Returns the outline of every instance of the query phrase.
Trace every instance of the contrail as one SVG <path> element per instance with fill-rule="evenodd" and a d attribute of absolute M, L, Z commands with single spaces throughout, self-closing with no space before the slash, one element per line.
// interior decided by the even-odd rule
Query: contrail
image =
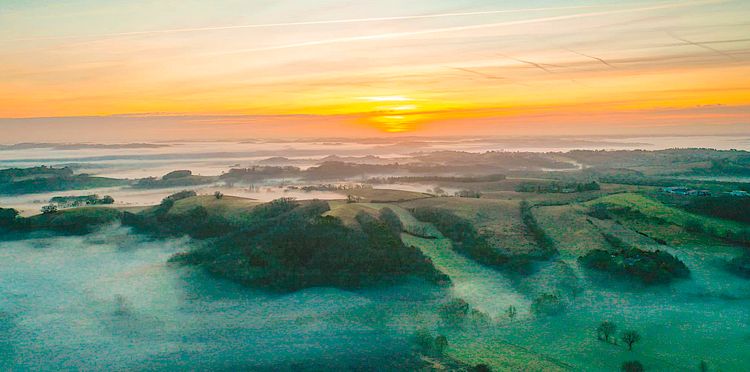
<path fill-rule="evenodd" d="M 566 48 L 564 48 L 565 50 L 578 55 L 592 59 L 596 60 L 609 67 L 615 69 L 613 68 L 617 68 L 611 64 L 603 59 L 601 58 L 589 55 L 579 52 Z"/>
<path fill-rule="evenodd" d="M 679 37 L 671 33 L 668 33 L 671 37 L 680 41 L 688 45 L 691 45 L 705 49 L 733 60 L 737 59 L 732 55 L 699 42 L 695 42 Z"/>
<path fill-rule="evenodd" d="M 493 75 L 485 73 L 475 70 L 467 68 L 457 67 L 448 67 L 448 68 L 473 74 L 481 76 L 489 79 L 504 80 L 506 79 L 503 77 Z"/>
<path fill-rule="evenodd" d="M 702 41 L 699 43 L 703 45 L 708 44 L 715 44 L 728 43 L 732 43 L 745 42 L 750 41 L 750 38 L 743 38 L 741 39 L 724 39 L 718 40 Z M 667 46 L 681 46 L 685 44 L 683 41 L 682 43 L 666 44 L 664 45 Z"/>
<path fill-rule="evenodd" d="M 667 3 L 663 3 L 659 5 L 618 10 L 585 13 L 512 21 L 440 28 L 417 31 L 397 32 L 370 35 L 346 37 L 311 41 L 280 45 L 237 50 L 228 52 L 215 53 L 210 55 L 218 55 L 253 52 L 294 48 L 301 47 L 333 44 L 373 40 L 391 39 L 404 37 L 482 29 L 506 26 L 511 26 L 556 21 L 619 14 L 665 9 L 686 7 L 712 3 L 723 2 L 726 0 L 707 0 L 703 1 Z"/>
<path fill-rule="evenodd" d="M 476 11 L 472 12 L 460 12 L 416 15 L 346 19 L 293 22 L 267 23 L 239 25 L 201 27 L 137 31 L 95 34 L 44 37 L 32 38 L 25 38 L 2 40 L 3 42 L 16 41 L 31 41 L 85 38 L 112 37 L 163 34 L 241 29 L 286 27 L 295 26 L 318 25 L 375 22 L 409 20 L 433 18 L 458 17 L 509 13 L 536 12 L 558 10 L 565 10 L 608 7 L 617 6 L 617 4 L 610 4 L 608 5 L 570 6 L 556 7 L 547 7 L 501 10 Z"/>
<path fill-rule="evenodd" d="M 513 58 L 509 58 L 514 60 L 516 60 L 515 61 L 530 65 L 530 66 L 538 68 L 548 73 L 552 73 L 553 72 L 540 64 L 528 61 Z"/>
<path fill-rule="evenodd" d="M 525 60 L 523 60 L 511 57 L 506 55 L 500 54 L 500 56 L 522 63 L 527 64 L 540 69 L 548 73 L 552 73 L 554 72 L 548 69 L 549 68 L 544 67 L 545 65 L 553 67 L 562 67 L 564 66 L 550 65 L 537 63 Z"/>

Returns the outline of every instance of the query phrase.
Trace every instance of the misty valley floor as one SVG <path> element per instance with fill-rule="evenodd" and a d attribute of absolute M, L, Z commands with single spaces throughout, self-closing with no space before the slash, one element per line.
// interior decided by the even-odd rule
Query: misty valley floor
<path fill-rule="evenodd" d="M 119 155 L 95 148 L 51 163 L 60 165 L 75 161 L 70 167 L 41 167 L 49 159 L 34 159 L 30 150 L 2 154 L 0 166 L 29 165 L 0 171 L 0 370 L 24 371 L 51 370 L 468 370 L 483 363 L 496 371 L 616 371 L 625 361 L 639 360 L 648 371 L 696 371 L 704 361 L 711 371 L 750 371 L 750 281 L 745 272 L 750 243 L 750 197 L 743 196 L 750 180 L 750 157 L 746 151 L 695 149 L 647 151 L 571 151 L 563 153 L 441 151 L 404 153 L 407 143 L 381 148 L 375 157 L 367 154 L 378 146 L 350 145 L 351 152 L 322 157 L 333 145 L 302 144 L 297 157 L 282 157 L 286 149 L 270 152 L 276 144 L 262 144 L 257 153 L 243 152 L 244 144 L 201 160 L 212 145 L 176 145 L 141 156 L 129 150 Z M 334 252 L 312 263 L 347 274 L 315 276 L 315 265 L 292 273 L 312 280 L 290 287 L 263 279 L 285 278 L 286 263 L 298 263 L 318 251 Z M 418 343 L 422 334 L 445 337 L 447 345 L 438 356 Z M 597 327 L 603 320 L 617 324 L 617 345 L 597 338 Z M 690 273 L 652 279 L 650 270 L 661 273 L 675 260 Z M 444 316 L 446 306 L 459 301 L 466 312 L 458 323 Z M 631 352 L 620 339 L 623 331 L 633 329 L 642 335 Z M 538 311 L 539 300 L 555 296 L 554 311 Z M 594 252 L 605 259 L 599 271 L 584 259 Z M 270 261 L 261 256 L 281 251 L 286 261 Z M 77 200 L 104 201 L 110 204 L 70 205 Z M 57 199 L 59 209 L 38 213 Z M 673 260 L 648 261 L 656 252 Z M 345 270 L 356 262 L 363 275 Z M 514 319 L 508 316 L 509 306 L 518 310 Z M 388 250 L 371 249 L 373 240 Z"/>
<path fill-rule="evenodd" d="M 750 0 L 414 0 L 410 1 L 296 0 L 0 0 L 0 372 L 114 371 L 431 372 L 750 372 Z"/>
<path fill-rule="evenodd" d="M 148 241 L 131 234 L 127 229 L 112 227 L 88 236 L 40 238 L 1 243 L 0 256 L 1 327 L 5 336 L 0 341 L 0 366 L 6 370 L 189 368 L 231 369 L 240 366 L 276 369 L 339 365 L 377 370 L 400 354 L 407 360 L 415 324 L 433 325 L 436 307 L 448 294 L 419 282 L 387 288 L 356 291 L 316 288 L 283 295 L 267 294 L 213 278 L 191 269 L 169 267 L 165 263 L 170 255 L 184 248 L 185 240 Z M 477 362 L 493 357 L 508 358 L 508 367 L 525 363 L 529 370 L 567 369 L 612 370 L 623 360 L 638 359 L 650 366 L 649 370 L 689 370 L 701 360 L 710 360 L 717 370 L 742 370 L 748 368 L 748 315 L 750 282 L 726 275 L 718 277 L 708 268 L 700 268 L 692 281 L 654 292 L 612 290 L 589 281 L 566 314 L 537 319 L 528 316 L 524 308 L 515 322 L 500 322 L 494 327 L 448 331 L 449 355 Z M 462 256 L 433 257 L 438 267 L 456 266 L 447 272 L 463 273 L 452 290 L 498 319 L 509 300 L 522 308 L 524 293 L 514 290 L 500 272 L 471 266 Z M 601 318 L 642 330 L 643 341 L 633 352 L 595 340 L 593 328 Z M 704 294 L 716 290 L 739 297 L 723 298 Z"/>
<path fill-rule="evenodd" d="M 110 229 L 96 235 L 83 238 L 36 239 L 3 244 L 2 254 L 2 327 L 5 336 L 0 344 L 0 358 L 4 370 L 55 370 L 64 369 L 105 370 L 167 368 L 212 369 L 293 367 L 297 364 L 314 366 L 358 363 L 358 359 L 385 360 L 409 348 L 404 336 L 413 304 L 429 304 L 437 294 L 416 285 L 392 290 L 356 293 L 324 288 L 301 291 L 287 295 L 269 295 L 204 275 L 189 269 L 176 269 L 165 266 L 167 258 L 181 248 L 183 240 L 147 242 L 131 237 L 126 229 Z"/>

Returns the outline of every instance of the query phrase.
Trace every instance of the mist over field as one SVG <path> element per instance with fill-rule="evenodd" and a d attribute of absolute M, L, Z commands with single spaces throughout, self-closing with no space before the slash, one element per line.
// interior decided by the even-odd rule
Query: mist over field
<path fill-rule="evenodd" d="M 234 142 L 211 141 L 207 142 L 185 141 L 142 143 L 101 144 L 93 143 L 28 143 L 0 145 L 0 168 L 41 166 L 70 167 L 77 172 L 98 176 L 131 179 L 158 177 L 177 169 L 188 169 L 198 176 L 218 176 L 234 168 L 253 166 L 291 165 L 305 169 L 330 161 L 379 164 L 411 162 L 410 155 L 421 152 L 452 151 L 483 152 L 488 151 L 541 153 L 570 151 L 575 149 L 608 150 L 629 150 L 634 149 L 657 150 L 681 147 L 701 147 L 708 143 L 716 149 L 750 149 L 750 137 L 734 136 L 685 136 L 648 138 L 628 137 L 561 138 L 555 137 L 472 137 L 460 138 L 408 137 L 400 139 L 366 138 L 362 139 L 330 138 L 290 140 L 253 140 Z M 201 192 L 212 193 L 215 189 L 234 195 L 268 201 L 284 196 L 303 198 L 336 199 L 340 194 L 319 191 L 302 193 L 277 187 L 285 183 L 272 180 L 247 187 L 229 187 L 224 183 L 215 184 L 210 182 L 191 187 Z M 114 196 L 118 204 L 136 206 L 155 204 L 171 193 L 182 190 L 182 186 L 148 189 L 123 188 L 119 187 L 89 188 L 88 192 Z M 56 192 L 4 196 L 4 204 L 11 205 L 29 213 L 35 212 L 52 196 L 81 194 L 77 191 Z M 426 191 L 431 185 L 400 184 L 396 188 L 414 191 Z M 360 181 L 360 177 L 348 177 L 337 181 Z"/>
<path fill-rule="evenodd" d="M 76 369 L 87 370 L 128 369 L 231 369 L 235 368 L 292 369 L 294 365 L 350 364 L 359 359 L 394 358 L 406 347 L 404 337 L 410 318 L 417 316 L 408 308 L 409 302 L 428 303 L 438 296 L 420 289 L 418 284 L 401 288 L 401 293 L 415 293 L 411 299 L 396 295 L 399 289 L 355 293 L 323 288 L 278 295 L 249 290 L 229 282 L 213 280 L 198 272 L 171 268 L 166 265 L 167 258 L 189 244 L 184 239 L 149 241 L 133 236 L 127 229 L 112 226 L 81 238 L 50 237 L 3 243 L 1 277 L 4 340 L 1 350 L 3 369 L 42 370 Z"/>
<path fill-rule="evenodd" d="M 746 0 L 410 0 L 151 1 L 147 0 L 0 0 L 0 371 L 278 371 L 595 372 L 750 371 L 750 3 Z"/>
<path fill-rule="evenodd" d="M 590 140 L 591 150 L 552 148 L 552 140 L 528 139 L 514 142 L 434 139 L 408 144 L 376 142 L 200 143 L 179 142 L 109 146 L 32 144 L 8 146 L 0 151 L 6 185 L 1 198 L 0 239 L 0 368 L 11 370 L 211 369 L 296 370 L 342 369 L 347 370 L 471 370 L 481 365 L 496 370 L 613 370 L 634 359 L 651 371 L 698 370 L 702 363 L 716 371 L 742 370 L 750 366 L 750 280 L 730 267 L 745 251 L 746 216 L 699 208 L 706 199 L 744 204 L 746 198 L 722 196 L 748 183 L 741 138 L 725 138 L 721 143 L 741 150 L 661 149 L 658 143 L 617 141 Z M 664 252 L 685 267 L 689 274 L 649 273 L 650 266 L 623 272 L 587 263 L 596 250 L 641 257 L 628 259 L 635 268 L 648 252 Z M 366 238 L 374 251 L 316 259 L 327 250 L 348 249 L 345 240 Z M 683 184 L 712 196 L 680 195 L 663 186 Z M 639 337 L 631 352 L 620 336 L 627 330 L 637 330 Z M 617 326 L 606 341 L 597 329 L 604 320 Z M 279 238 L 292 243 L 268 247 Z M 395 231 L 378 230 L 393 223 Z M 328 222 L 333 230 L 321 235 Z M 222 152 L 207 152 L 220 145 Z"/>

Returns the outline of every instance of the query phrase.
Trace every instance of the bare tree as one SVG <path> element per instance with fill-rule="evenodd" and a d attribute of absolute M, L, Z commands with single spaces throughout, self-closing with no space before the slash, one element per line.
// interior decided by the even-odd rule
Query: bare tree
<path fill-rule="evenodd" d="M 637 331 L 632 330 L 628 330 L 624 332 L 623 333 L 621 337 L 622 341 L 626 343 L 628 346 L 628 350 L 632 351 L 632 345 L 637 342 L 641 340 L 641 336 L 640 335 Z"/>
<path fill-rule="evenodd" d="M 114 296 L 114 304 L 115 308 L 113 313 L 118 316 L 124 316 L 130 314 L 130 305 L 124 296 L 118 294 Z"/>
<path fill-rule="evenodd" d="M 605 341 L 609 342 L 609 339 L 610 335 L 614 335 L 616 331 L 616 325 L 613 323 L 609 321 L 602 321 L 597 328 L 597 334 L 600 340 L 603 335 Z"/>
<path fill-rule="evenodd" d="M 511 321 L 516 317 L 517 313 L 516 307 L 514 305 L 510 305 L 506 311 L 506 314 Z"/>

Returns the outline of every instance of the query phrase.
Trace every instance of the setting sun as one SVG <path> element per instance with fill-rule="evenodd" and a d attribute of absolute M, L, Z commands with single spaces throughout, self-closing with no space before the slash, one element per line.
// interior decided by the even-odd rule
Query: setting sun
<path fill-rule="evenodd" d="M 750 371 L 750 0 L 0 0 L 0 371 L 308 371 L 563 372 Z"/>
<path fill-rule="evenodd" d="M 127 130 L 149 120 L 168 122 L 173 132 L 189 138 L 284 135 L 292 125 L 299 136 L 318 136 L 324 131 L 351 136 L 409 132 L 422 135 L 484 133 L 521 134 L 638 133 L 644 121 L 654 125 L 653 132 L 666 133 L 680 127 L 691 133 L 735 132 L 747 125 L 750 101 L 750 71 L 744 26 L 737 26 L 750 12 L 742 1 L 635 2 L 548 4 L 528 8 L 523 2 L 508 2 L 499 7 L 483 2 L 469 2 L 459 7 L 448 1 L 419 1 L 407 7 L 396 3 L 330 6 L 291 2 L 261 10 L 255 3 L 229 3 L 211 8 L 194 2 L 176 9 L 160 3 L 119 6 L 105 2 L 93 5 L 59 2 L 47 6 L 18 4 L 0 12 L 1 42 L 0 119 L 8 138 L 25 138 L 25 123 L 42 121 L 57 127 L 71 122 L 128 123 L 114 126 L 121 138 L 135 138 L 147 132 Z M 210 123 L 221 124 L 225 115 L 246 126 L 218 132 L 210 129 Z M 673 124 L 677 114 L 687 118 Z M 660 19 L 657 28 L 647 20 Z M 50 139 L 64 136 L 48 132 Z"/>

